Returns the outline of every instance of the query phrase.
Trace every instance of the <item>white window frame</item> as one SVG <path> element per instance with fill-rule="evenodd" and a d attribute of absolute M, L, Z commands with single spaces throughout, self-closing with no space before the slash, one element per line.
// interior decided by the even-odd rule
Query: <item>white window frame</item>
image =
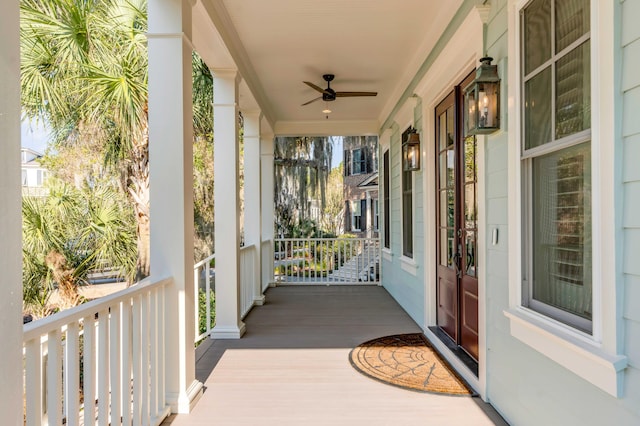
<path fill-rule="evenodd" d="M 510 319 L 510 332 L 514 337 L 608 393 L 616 397 L 622 397 L 624 372 L 628 359 L 621 354 L 622 338 L 622 324 L 618 322 L 619 300 L 623 292 L 616 265 L 616 240 L 617 220 L 615 214 L 616 200 L 614 140 L 616 140 L 615 111 L 622 101 L 614 95 L 620 92 L 616 79 L 617 49 L 614 27 L 616 10 L 620 5 L 609 0 L 591 0 L 591 101 L 592 111 L 591 126 L 592 210 L 593 306 L 592 335 L 522 306 L 522 273 L 523 249 L 522 238 L 526 238 L 526 227 L 523 223 L 522 155 L 522 93 L 520 29 L 520 13 L 530 0 L 509 0 L 508 34 L 510 63 L 508 80 L 516 84 L 508 84 L 509 131 L 509 221 L 510 225 L 509 246 L 509 309 L 504 313 Z"/>
<path fill-rule="evenodd" d="M 365 174 L 367 170 L 366 163 L 367 165 L 366 151 L 362 146 L 361 148 L 351 149 L 351 175 Z M 360 157 L 360 161 L 356 162 L 355 158 L 355 152 L 359 152 Z M 356 163 L 358 164 L 360 170 L 357 173 L 355 167 Z"/>
<path fill-rule="evenodd" d="M 351 230 L 354 231 L 362 232 L 361 226 L 362 222 L 361 200 L 360 202 L 359 198 L 358 200 L 352 200 L 351 203 Z M 356 222 L 355 218 L 358 217 L 359 219 L 358 223 L 358 227 L 356 227 Z M 359 214 L 357 216 L 356 213 L 356 207 L 357 209 Z"/>
<path fill-rule="evenodd" d="M 400 263 L 402 270 L 409 273 L 414 276 L 417 276 L 417 270 L 418 266 L 415 260 L 416 242 L 414 236 L 412 236 L 412 257 L 406 256 L 404 253 L 405 233 L 404 222 L 405 218 L 404 213 L 404 192 L 402 162 L 402 135 L 406 129 L 405 127 L 404 130 L 398 131 L 400 142 L 398 143 L 399 151 L 397 166 L 401 169 L 399 170 L 400 190 L 400 249 Z M 418 172 L 409 172 L 411 181 L 411 217 L 413 234 L 415 235 L 416 215 L 416 181 L 415 174 Z M 410 126 L 413 127 L 413 122 Z"/>

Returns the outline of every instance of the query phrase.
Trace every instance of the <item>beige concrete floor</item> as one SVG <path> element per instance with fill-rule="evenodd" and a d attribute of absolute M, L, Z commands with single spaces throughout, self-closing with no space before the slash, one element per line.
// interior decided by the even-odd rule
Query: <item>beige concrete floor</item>
<path fill-rule="evenodd" d="M 292 286 L 268 289 L 265 306 L 255 308 L 246 318 L 247 334 L 240 340 L 208 340 L 197 349 L 197 376 L 205 385 L 206 391 L 190 415 L 172 416 L 165 420 L 164 426 L 205 425 L 482 425 L 506 424 L 491 406 L 476 398 L 419 393 L 390 386 L 361 375 L 351 367 L 348 356 L 351 349 L 364 341 L 390 334 L 421 332 L 419 328 L 382 287 L 370 286 L 354 287 Z"/>

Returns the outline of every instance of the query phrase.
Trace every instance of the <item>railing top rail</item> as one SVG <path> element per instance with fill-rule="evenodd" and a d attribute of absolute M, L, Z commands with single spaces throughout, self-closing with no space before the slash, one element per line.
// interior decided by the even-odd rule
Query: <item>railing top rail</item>
<path fill-rule="evenodd" d="M 368 238 L 364 237 L 360 238 L 340 238 L 337 237 L 333 238 L 276 238 L 273 240 L 277 242 L 282 241 L 342 241 L 346 242 L 351 241 L 369 241 L 376 242 L 380 241 L 380 238 Z"/>
<path fill-rule="evenodd" d="M 88 302 L 76 307 L 63 311 L 42 319 L 28 323 L 23 326 L 23 341 L 25 342 L 40 337 L 41 335 L 70 323 L 77 321 L 87 316 L 108 308 L 115 303 L 127 299 L 155 288 L 160 288 L 172 282 L 173 278 L 169 277 L 156 281 L 152 281 L 148 278 L 136 285 L 126 289 L 98 299 Z"/>
<path fill-rule="evenodd" d="M 255 250 L 256 248 L 255 244 L 249 244 L 251 245 L 246 245 L 242 247 L 240 247 L 240 251 Z"/>
<path fill-rule="evenodd" d="M 215 253 L 212 254 L 206 258 L 200 261 L 194 265 L 194 269 L 198 268 L 211 261 L 211 260 L 215 259 Z"/>

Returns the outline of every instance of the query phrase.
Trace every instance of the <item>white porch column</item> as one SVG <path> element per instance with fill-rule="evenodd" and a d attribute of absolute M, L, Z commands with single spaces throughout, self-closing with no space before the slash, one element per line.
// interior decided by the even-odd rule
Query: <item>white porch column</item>
<path fill-rule="evenodd" d="M 261 227 L 262 223 L 261 180 L 260 125 L 262 115 L 260 111 L 243 111 L 244 124 L 244 238 L 246 247 L 252 244 L 256 247 L 254 286 L 254 303 L 259 306 L 264 303 L 265 298 L 262 292 L 262 253 L 261 248 L 262 232 Z"/>
<path fill-rule="evenodd" d="M 0 261 L 2 297 L 0 301 L 0 331 L 3 349 L 0 353 L 0 363 L 2 382 L 0 389 L 0 410 L 4 424 L 18 425 L 23 423 L 22 405 L 22 326 L 21 317 L 22 309 L 21 206 L 20 161 L 20 74 L 19 27 L 19 0 L 9 0 L 3 3 L 0 21 L 0 108 Z"/>
<path fill-rule="evenodd" d="M 238 339 L 245 333 L 245 326 L 240 317 L 240 278 L 239 257 L 240 233 L 239 160 L 238 97 L 240 77 L 236 70 L 212 70 L 214 77 L 214 177 L 215 181 L 214 196 L 216 273 L 216 324 L 210 336 L 215 339 Z"/>
<path fill-rule="evenodd" d="M 193 277 L 194 254 L 193 235 L 193 162 L 191 24 L 191 7 L 189 1 L 175 0 L 150 0 L 148 6 L 149 35 L 148 39 L 149 72 L 150 208 L 151 275 L 153 279 L 173 277 L 173 282 L 165 294 L 166 324 L 166 339 L 165 372 L 167 402 L 171 407 L 172 412 L 188 413 L 202 393 L 202 384 L 195 379 L 195 361 L 194 344 L 195 330 L 194 317 L 195 301 Z"/>
<path fill-rule="evenodd" d="M 261 175 L 261 202 L 262 206 L 261 219 L 261 229 L 262 235 L 261 239 L 264 241 L 269 240 L 272 242 L 269 249 L 269 264 L 273 266 L 274 254 L 273 252 L 274 248 L 273 244 L 274 236 L 274 195 L 274 135 L 270 133 L 260 134 Z M 262 282 L 274 283 L 274 267 L 267 267 L 262 272 Z"/>

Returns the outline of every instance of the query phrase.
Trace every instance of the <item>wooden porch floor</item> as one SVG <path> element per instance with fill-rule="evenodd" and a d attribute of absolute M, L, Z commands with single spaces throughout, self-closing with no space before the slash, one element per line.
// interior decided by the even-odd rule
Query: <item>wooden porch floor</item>
<path fill-rule="evenodd" d="M 381 286 L 284 286 L 268 289 L 264 306 L 254 308 L 246 318 L 247 332 L 241 340 L 207 340 L 197 350 L 196 376 L 207 388 L 190 415 L 174 415 L 165 420 L 164 426 L 205 425 L 391 425 L 417 424 L 444 425 L 506 425 L 493 408 L 478 398 L 447 396 L 414 392 L 387 385 L 363 376 L 351 367 L 347 356 L 351 349 L 364 341 L 390 334 L 417 332 L 422 331 Z"/>

